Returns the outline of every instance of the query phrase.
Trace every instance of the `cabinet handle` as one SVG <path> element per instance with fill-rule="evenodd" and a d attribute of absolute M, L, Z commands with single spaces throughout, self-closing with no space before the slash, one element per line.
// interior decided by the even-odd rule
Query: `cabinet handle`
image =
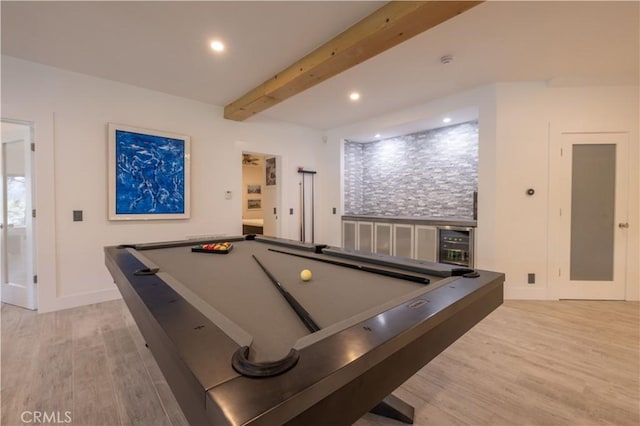
<path fill-rule="evenodd" d="M 620 228 L 629 228 L 629 223 L 619 223 L 618 226 Z"/>

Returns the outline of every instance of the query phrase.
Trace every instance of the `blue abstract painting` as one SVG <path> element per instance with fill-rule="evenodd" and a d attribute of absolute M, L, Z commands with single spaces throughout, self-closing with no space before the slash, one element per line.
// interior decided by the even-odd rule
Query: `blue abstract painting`
<path fill-rule="evenodd" d="M 185 213 L 185 140 L 115 129 L 115 214 L 120 215 L 146 215 L 181 214 Z"/>

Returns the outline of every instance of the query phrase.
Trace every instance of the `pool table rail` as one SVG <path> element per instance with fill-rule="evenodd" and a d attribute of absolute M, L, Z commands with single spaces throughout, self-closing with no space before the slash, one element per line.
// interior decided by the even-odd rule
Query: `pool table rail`
<path fill-rule="evenodd" d="M 222 368 L 211 359 L 230 359 L 241 346 L 178 294 L 157 275 L 135 276 L 136 271 L 146 266 L 126 249 L 119 246 L 105 247 L 105 263 L 112 276 L 148 347 L 151 351 L 173 392 L 189 420 L 193 424 L 204 424 L 205 390 L 238 376 L 229 364 L 229 368 Z M 180 318 L 177 322 L 176 315 Z"/>
<path fill-rule="evenodd" d="M 406 258 L 401 258 L 387 255 L 333 247 L 323 247 L 320 252 L 328 256 L 357 261 L 366 262 L 369 264 L 390 267 L 396 269 L 441 277 L 461 276 L 475 272 L 473 269 L 422 260 Z"/>

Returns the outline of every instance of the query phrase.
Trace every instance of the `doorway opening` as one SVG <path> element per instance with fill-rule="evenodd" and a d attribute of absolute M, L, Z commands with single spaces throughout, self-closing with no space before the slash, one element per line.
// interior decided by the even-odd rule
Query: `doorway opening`
<path fill-rule="evenodd" d="M 281 180 L 279 174 L 280 169 L 279 165 L 280 161 L 279 157 L 266 154 L 242 152 L 242 216 L 243 234 L 255 234 L 276 237 L 280 235 L 280 223 L 279 219 L 280 205 L 280 184 Z"/>
<path fill-rule="evenodd" d="M 35 287 L 36 280 L 35 269 L 35 235 L 33 218 L 35 214 L 32 174 L 33 128 L 31 123 L 6 119 L 2 119 L 0 159 L 0 173 L 1 177 L 0 192 L 0 281 L 2 302 L 36 310 L 37 305 Z"/>

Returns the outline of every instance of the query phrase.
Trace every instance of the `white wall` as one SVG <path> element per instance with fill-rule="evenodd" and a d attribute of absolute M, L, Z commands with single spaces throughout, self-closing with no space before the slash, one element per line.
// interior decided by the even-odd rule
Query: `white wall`
<path fill-rule="evenodd" d="M 558 266 L 553 250 L 556 243 L 552 226 L 559 216 L 552 194 L 558 180 L 557 169 L 550 168 L 551 156 L 560 155 L 556 142 L 561 132 L 627 132 L 629 136 L 629 205 L 628 220 L 632 225 L 628 232 L 627 272 L 627 299 L 637 300 L 640 293 L 640 279 L 638 273 L 638 195 L 640 191 L 638 173 L 639 156 L 638 147 L 638 88 L 627 87 L 549 88 L 543 83 L 501 83 L 496 86 L 496 143 L 496 214 L 495 218 L 499 231 L 495 234 L 496 267 L 507 274 L 506 297 L 543 299 L 553 298 Z M 527 273 L 536 273 L 536 284 L 527 284 Z M 535 196 L 525 195 L 528 188 L 536 189 Z"/>
<path fill-rule="evenodd" d="M 34 122 L 37 206 L 37 261 L 39 306 L 42 312 L 120 297 L 104 265 L 102 247 L 112 244 L 184 238 L 189 235 L 240 234 L 242 213 L 241 152 L 258 152 L 281 157 L 282 206 L 280 237 L 298 238 L 298 167 L 316 171 L 316 240 L 340 246 L 340 215 L 342 211 L 342 140 L 361 133 L 427 118 L 466 107 L 477 107 L 480 130 L 479 151 L 479 174 L 478 267 L 507 272 L 506 297 L 548 299 L 549 201 L 545 193 L 554 180 L 548 169 L 550 131 L 622 130 L 630 132 L 629 229 L 627 271 L 628 299 L 639 299 L 640 292 L 638 234 L 639 210 L 638 88 L 620 87 L 577 88 L 547 88 L 543 83 L 511 83 L 486 86 L 395 113 L 327 131 L 323 139 L 320 132 L 258 117 L 242 123 L 222 119 L 222 108 L 135 87 L 47 67 L 9 57 L 2 57 L 2 117 Z M 190 135 L 192 139 L 192 219 L 184 221 L 114 222 L 107 221 L 107 122 L 111 122 Z M 72 222 L 72 210 L 84 210 L 84 222 Z M 537 285 L 526 284 L 526 273 L 537 273 Z M 535 197 L 527 197 L 524 192 L 529 186 L 537 189 Z M 225 189 L 233 191 L 233 200 L 224 200 Z"/>
<path fill-rule="evenodd" d="M 243 198 L 243 218 L 248 219 L 264 219 L 264 204 L 261 209 L 247 209 L 248 200 L 263 200 L 263 194 L 266 189 L 265 184 L 265 166 L 264 157 L 254 157 L 259 158 L 258 165 L 242 165 L 243 178 L 242 196 Z M 247 185 L 260 185 L 261 189 L 261 194 L 247 194 Z"/>
<path fill-rule="evenodd" d="M 549 88 L 543 83 L 501 83 L 476 89 L 395 113 L 329 131 L 325 152 L 329 188 L 341 185 L 342 140 L 350 136 L 437 116 L 460 108 L 477 107 L 479 122 L 479 186 L 477 244 L 477 267 L 506 273 L 505 298 L 545 299 L 553 297 L 553 277 L 549 276 L 549 268 L 556 261 L 549 256 L 549 246 L 552 242 L 549 231 L 550 211 L 549 188 L 557 180 L 549 166 L 550 146 L 554 135 L 562 131 L 622 131 L 630 134 L 629 159 L 629 230 L 627 264 L 627 300 L 638 300 L 640 293 L 638 230 L 640 226 L 638 214 L 640 183 L 638 168 L 640 161 L 638 127 L 638 87 Z M 338 245 L 340 241 L 340 216 L 325 215 L 323 240 Z M 340 191 L 328 191 L 323 195 L 324 205 L 341 207 Z M 527 284 L 527 273 L 536 273 L 536 284 Z M 526 196 L 527 188 L 535 188 L 535 196 Z"/>
<path fill-rule="evenodd" d="M 548 114 L 546 110 L 545 84 L 541 83 L 519 84 L 500 84 L 496 86 L 496 122 L 494 219 L 496 227 L 493 243 L 495 249 L 494 266 L 507 275 L 505 297 L 518 298 L 546 299 L 547 279 L 548 194 L 549 173 L 548 162 Z M 527 273 L 536 273 L 536 284 L 527 284 Z M 535 196 L 529 196 L 525 193 L 530 188 L 535 190 Z"/>
<path fill-rule="evenodd" d="M 283 209 L 297 206 L 297 165 L 314 167 L 322 146 L 321 134 L 314 130 L 260 118 L 241 123 L 222 119 L 222 108 L 136 87 L 65 71 L 9 57 L 2 56 L 2 117 L 34 122 L 37 206 L 37 260 L 39 308 L 43 312 L 113 299 L 119 295 L 104 265 L 103 246 L 122 243 L 182 239 L 190 235 L 217 234 L 237 235 L 241 233 L 242 199 L 242 151 L 267 153 L 282 156 Z M 165 131 L 191 136 L 191 219 L 172 221 L 107 221 L 107 126 L 109 122 Z M 282 215 L 281 237 L 297 238 L 297 216 Z M 72 222 L 72 210 L 84 210 L 84 222 Z M 234 192 L 231 200 L 224 199 L 226 189 Z"/>

